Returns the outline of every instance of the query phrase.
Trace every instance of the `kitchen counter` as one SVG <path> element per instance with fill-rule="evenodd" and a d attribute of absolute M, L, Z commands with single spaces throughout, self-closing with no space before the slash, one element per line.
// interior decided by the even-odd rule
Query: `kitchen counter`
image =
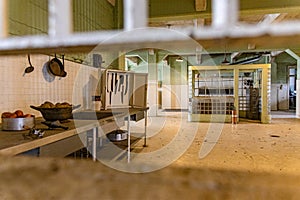
<path fill-rule="evenodd" d="M 24 139 L 23 135 L 28 134 L 29 130 L 23 131 L 3 131 L 0 124 L 0 154 L 13 156 L 41 147 L 73 137 L 91 130 L 99 130 L 99 126 L 103 134 L 106 134 L 112 131 L 117 129 L 120 124 L 124 124 L 125 118 L 131 117 L 145 112 L 148 108 L 129 108 L 125 109 L 119 109 L 95 111 L 86 111 L 74 112 L 74 119 L 71 119 L 66 123 L 61 124 L 68 127 L 68 131 L 60 128 L 49 130 L 47 126 L 41 123 L 45 120 L 42 118 L 36 118 L 36 129 L 46 129 L 44 134 L 42 138 L 34 139 Z"/>

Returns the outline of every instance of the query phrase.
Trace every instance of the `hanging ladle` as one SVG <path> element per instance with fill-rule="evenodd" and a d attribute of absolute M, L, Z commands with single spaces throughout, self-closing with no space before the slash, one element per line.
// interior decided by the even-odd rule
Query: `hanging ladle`
<path fill-rule="evenodd" d="M 31 63 L 30 59 L 30 55 L 28 53 L 28 61 L 30 66 L 25 69 L 25 73 L 31 73 L 34 69 L 34 68 Z"/>

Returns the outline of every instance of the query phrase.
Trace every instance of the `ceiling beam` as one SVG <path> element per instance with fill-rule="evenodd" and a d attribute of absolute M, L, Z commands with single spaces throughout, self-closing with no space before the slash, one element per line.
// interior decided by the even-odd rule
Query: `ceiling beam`
<path fill-rule="evenodd" d="M 258 23 L 261 25 L 268 25 L 274 22 L 275 22 L 275 20 L 282 14 L 277 13 L 275 14 L 269 14 L 265 15 L 263 19 Z"/>
<path fill-rule="evenodd" d="M 115 6 L 115 0 L 106 0 L 113 6 Z"/>

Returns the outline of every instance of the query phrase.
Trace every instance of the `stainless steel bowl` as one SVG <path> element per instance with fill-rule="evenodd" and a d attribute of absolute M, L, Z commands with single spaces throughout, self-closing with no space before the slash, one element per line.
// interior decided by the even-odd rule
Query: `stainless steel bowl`
<path fill-rule="evenodd" d="M 2 130 L 19 131 L 23 130 L 27 130 L 34 127 L 35 125 L 35 117 L 29 117 L 27 118 L 2 118 Z"/>

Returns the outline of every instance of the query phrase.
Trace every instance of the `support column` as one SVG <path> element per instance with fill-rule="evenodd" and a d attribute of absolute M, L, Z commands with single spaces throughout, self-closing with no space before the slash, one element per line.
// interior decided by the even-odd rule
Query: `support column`
<path fill-rule="evenodd" d="M 239 69 L 236 69 L 235 67 L 234 72 L 234 104 L 235 108 L 237 111 L 238 114 L 239 112 Z"/>
<path fill-rule="evenodd" d="M 156 51 L 151 49 L 151 50 L 148 51 L 148 95 L 149 111 L 148 115 L 151 116 L 157 116 L 158 106 L 158 92 L 157 73 L 157 53 Z"/>
<path fill-rule="evenodd" d="M 270 114 L 270 108 L 269 104 L 270 98 L 270 81 L 271 77 L 270 70 L 271 65 L 267 65 L 267 67 L 263 67 L 262 72 L 262 89 L 261 94 L 262 98 L 261 107 L 261 123 L 270 123 L 271 119 Z"/>
<path fill-rule="evenodd" d="M 118 63 L 118 69 L 121 70 L 125 71 L 125 52 L 119 52 Z"/>

